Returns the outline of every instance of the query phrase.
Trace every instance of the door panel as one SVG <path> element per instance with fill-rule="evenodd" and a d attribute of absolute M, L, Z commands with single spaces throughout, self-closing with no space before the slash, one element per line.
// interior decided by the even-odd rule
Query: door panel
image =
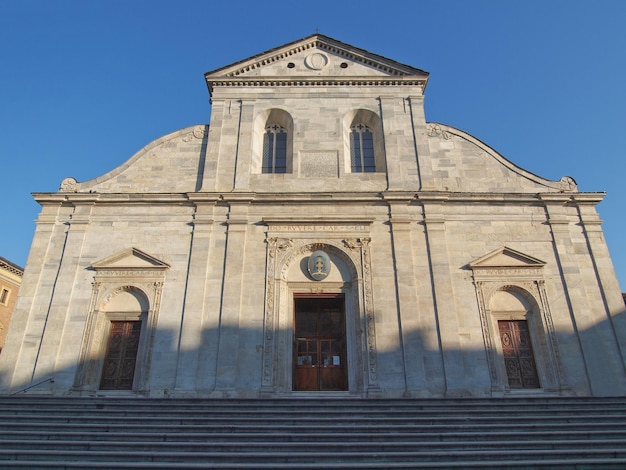
<path fill-rule="evenodd" d="M 333 297 L 317 297 L 295 298 L 294 345 L 294 390 L 302 391 L 347 390 L 347 371 L 346 356 L 344 298 L 341 294 Z"/>
<path fill-rule="evenodd" d="M 516 320 L 514 321 L 498 321 L 499 332 L 501 340 L 506 372 L 510 388 L 540 388 L 540 383 L 538 377 L 527 321 L 523 320 Z"/>
<path fill-rule="evenodd" d="M 340 337 L 339 339 L 324 339 L 320 340 L 320 356 L 321 360 L 320 367 L 320 390 L 345 390 L 345 375 L 343 363 L 343 342 Z"/>
<path fill-rule="evenodd" d="M 295 382 L 297 386 L 296 390 L 310 391 L 318 389 L 318 341 L 314 339 L 301 338 L 297 338 L 296 342 L 297 346 L 297 357 L 295 369 Z"/>
<path fill-rule="evenodd" d="M 105 390 L 132 390 L 141 328 L 141 321 L 112 321 L 111 323 L 106 355 L 105 356 L 101 381 L 100 389 Z"/>

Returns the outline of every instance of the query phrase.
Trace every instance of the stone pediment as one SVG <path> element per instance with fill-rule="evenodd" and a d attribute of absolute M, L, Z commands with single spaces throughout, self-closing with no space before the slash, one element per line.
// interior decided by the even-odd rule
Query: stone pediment
<path fill-rule="evenodd" d="M 96 262 L 92 264 L 92 268 L 97 271 L 114 270 L 155 270 L 159 271 L 168 269 L 170 266 L 166 263 L 155 258 L 135 248 L 130 248 L 123 251 Z"/>
<path fill-rule="evenodd" d="M 344 85 L 369 84 L 405 84 L 425 87 L 428 77 L 428 73 L 338 41 L 322 35 L 316 34 L 262 53 L 236 63 L 204 74 L 211 94 L 214 87 L 228 85 L 243 86 L 247 85 L 260 86 L 269 85 L 274 86 L 287 84 L 294 86 L 320 83 L 328 85 L 336 83 Z"/>
<path fill-rule="evenodd" d="M 542 273 L 545 262 L 505 246 L 469 263 L 468 266 L 473 272 L 474 280 L 479 281 L 515 282 L 528 281 L 533 281 L 542 278 Z"/>
<path fill-rule="evenodd" d="M 467 265 L 473 270 L 480 269 L 496 269 L 511 268 L 515 269 L 526 268 L 532 268 L 536 269 L 545 266 L 545 262 L 505 246 L 471 262 Z"/>

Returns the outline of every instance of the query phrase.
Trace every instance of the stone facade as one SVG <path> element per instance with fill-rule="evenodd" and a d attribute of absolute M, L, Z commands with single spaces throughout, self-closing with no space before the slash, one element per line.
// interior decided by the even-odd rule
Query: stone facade
<path fill-rule="evenodd" d="M 2 351 L 10 322 L 15 305 L 22 279 L 23 273 L 23 269 L 15 264 L 1 257 L 0 258 L 0 352 Z"/>
<path fill-rule="evenodd" d="M 518 167 L 466 132 L 425 120 L 423 102 L 428 73 L 319 35 L 314 35 L 206 74 L 212 101 L 211 124 L 193 126 L 155 140 L 115 170 L 85 183 L 66 178 L 57 193 L 35 193 L 41 209 L 17 308 L 19 312 L 0 360 L 1 389 L 8 393 L 29 387 L 29 393 L 236 397 L 281 396 L 322 393 L 361 397 L 417 397 L 531 395 L 626 395 L 624 305 L 595 207 L 604 193 L 580 193 L 572 177 L 551 182 Z M 135 329 L 121 343 L 130 351 L 114 373 L 114 330 L 127 327 Z M 324 277 L 317 280 L 311 271 L 311 255 L 318 253 Z M 311 317 L 318 327 L 307 330 Z M 325 331 L 323 322 L 337 322 Z"/>

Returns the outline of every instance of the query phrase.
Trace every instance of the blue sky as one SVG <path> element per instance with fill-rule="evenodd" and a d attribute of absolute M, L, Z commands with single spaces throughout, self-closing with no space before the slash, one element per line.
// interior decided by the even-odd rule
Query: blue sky
<path fill-rule="evenodd" d="M 157 137 L 190 125 L 210 122 L 210 108 L 203 73 L 318 32 L 431 73 L 426 93 L 426 120 L 448 124 L 472 134 L 518 165 L 550 180 L 566 175 L 576 178 L 581 191 L 606 191 L 607 196 L 598 208 L 621 287 L 626 290 L 626 251 L 624 247 L 626 186 L 623 137 L 626 120 L 626 0 L 546 0 L 348 1 L 341 0 L 249 2 L 131 0 L 0 0 L 0 142 L 2 221 L 0 256 L 25 266 L 39 208 L 29 193 L 57 191 L 60 181 L 70 175 L 83 182 L 115 168 Z"/>

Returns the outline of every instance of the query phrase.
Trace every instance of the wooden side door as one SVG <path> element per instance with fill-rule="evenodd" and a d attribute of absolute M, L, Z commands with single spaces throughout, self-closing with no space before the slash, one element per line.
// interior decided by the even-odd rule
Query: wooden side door
<path fill-rule="evenodd" d="M 111 324 L 101 380 L 100 389 L 105 390 L 132 390 L 140 335 L 141 331 L 141 321 L 137 320 L 135 321 L 112 321 Z"/>
<path fill-rule="evenodd" d="M 498 321 L 498 324 L 509 387 L 518 389 L 531 388 L 539 388 L 540 384 L 537 372 L 528 325 L 526 320 L 513 320 L 511 321 Z"/>
<path fill-rule="evenodd" d="M 347 390 L 346 342 L 345 333 L 345 311 L 343 294 L 331 296 L 299 297 L 294 298 L 295 313 L 294 326 L 294 378 L 293 389 L 299 391 Z"/>

